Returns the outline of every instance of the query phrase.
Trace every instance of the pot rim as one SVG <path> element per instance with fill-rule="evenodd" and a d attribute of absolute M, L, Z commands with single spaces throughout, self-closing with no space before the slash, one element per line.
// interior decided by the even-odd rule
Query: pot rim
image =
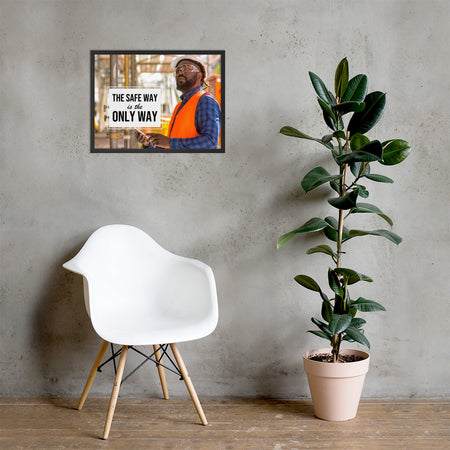
<path fill-rule="evenodd" d="M 359 361 L 355 361 L 346 363 L 344 364 L 353 364 L 362 363 L 370 359 L 370 354 L 367 352 L 362 350 L 351 348 L 344 348 L 340 350 L 341 354 L 353 355 L 357 355 L 363 357 L 363 360 Z M 331 354 L 332 348 L 328 346 L 327 348 L 323 348 L 311 350 L 307 351 L 303 353 L 303 360 L 306 360 L 312 363 L 325 364 L 331 364 L 327 362 L 314 361 L 309 358 L 314 354 L 323 353 Z"/>

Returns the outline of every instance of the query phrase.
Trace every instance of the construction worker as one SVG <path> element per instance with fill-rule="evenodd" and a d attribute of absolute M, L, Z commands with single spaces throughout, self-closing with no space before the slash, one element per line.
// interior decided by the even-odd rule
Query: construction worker
<path fill-rule="evenodd" d="M 135 131 L 137 140 L 145 147 L 156 147 L 168 149 L 218 149 L 219 142 L 221 111 L 217 101 L 202 88 L 209 86 L 206 82 L 207 73 L 205 65 L 200 59 L 192 55 L 185 55 L 175 58 L 171 63 L 175 73 L 177 89 L 182 92 L 181 101 L 176 106 L 172 115 L 167 136 L 157 133 L 147 133 L 146 137 Z"/>

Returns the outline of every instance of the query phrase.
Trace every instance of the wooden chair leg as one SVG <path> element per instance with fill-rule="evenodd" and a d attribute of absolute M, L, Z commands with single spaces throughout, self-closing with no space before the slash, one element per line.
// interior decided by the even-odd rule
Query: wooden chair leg
<path fill-rule="evenodd" d="M 201 421 L 203 425 L 207 425 L 208 423 L 205 415 L 197 395 L 193 385 L 191 381 L 185 365 L 176 344 L 170 344 L 172 351 L 184 380 L 192 400 L 194 404 Z"/>
<path fill-rule="evenodd" d="M 116 405 L 119 392 L 124 370 L 128 350 L 128 346 L 124 345 L 121 352 L 116 375 L 111 395 L 109 406 L 104 429 L 103 435 L 103 439 L 108 439 L 112 421 Z"/>
<path fill-rule="evenodd" d="M 164 368 L 160 365 L 157 366 L 157 367 L 160 380 L 163 393 L 164 399 L 169 399 L 169 395 L 167 385 Z M 161 356 L 159 348 L 161 346 L 157 345 L 153 345 L 153 348 L 155 353 L 155 357 L 158 362 L 161 360 Z"/>
<path fill-rule="evenodd" d="M 109 344 L 110 343 L 104 340 L 99 351 L 96 359 L 93 365 L 87 380 L 83 391 L 78 404 L 77 409 L 81 410 L 83 406 L 96 376 L 97 370 L 101 363 L 106 350 Z"/>

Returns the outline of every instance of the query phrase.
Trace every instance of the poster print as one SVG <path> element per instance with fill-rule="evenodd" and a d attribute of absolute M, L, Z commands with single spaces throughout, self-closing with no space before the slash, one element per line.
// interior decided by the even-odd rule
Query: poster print
<path fill-rule="evenodd" d="M 91 152 L 96 153 L 225 153 L 224 107 L 224 90 L 225 52 L 220 50 L 211 51 L 107 51 L 91 51 Z"/>

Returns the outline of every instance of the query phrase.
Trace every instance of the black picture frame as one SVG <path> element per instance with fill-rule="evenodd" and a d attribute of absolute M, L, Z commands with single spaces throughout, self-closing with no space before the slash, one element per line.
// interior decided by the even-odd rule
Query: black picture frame
<path fill-rule="evenodd" d="M 225 50 L 90 50 L 90 153 L 225 153 Z M 171 149 L 142 147 L 135 139 L 134 132 L 127 128 L 115 129 L 105 126 L 105 89 L 113 86 L 120 87 L 127 85 L 131 87 L 130 82 L 126 83 L 122 81 L 131 75 L 133 87 L 142 87 L 142 83 L 133 83 L 144 74 L 157 79 L 160 74 L 162 79 L 170 80 L 173 75 L 167 66 L 172 59 L 181 55 L 194 55 L 205 61 L 207 67 L 214 67 L 214 73 L 208 73 L 207 79 L 210 85 L 208 89 L 220 104 L 220 138 L 218 148 L 185 148 Z M 163 124 L 161 130 L 167 125 L 172 112 L 169 105 L 163 104 L 166 112 L 163 116 Z M 147 70 L 136 75 L 136 68 L 139 64 Z M 159 58 L 161 62 L 159 70 L 155 61 Z M 179 98 L 180 92 L 176 91 L 175 98 Z M 120 60 L 124 61 L 120 69 Z M 152 67 L 156 65 L 150 72 L 148 67 Z M 110 71 L 109 80 L 106 71 Z M 99 99 L 99 90 L 103 93 Z M 111 79 L 118 81 L 111 84 Z M 110 70 L 114 64 L 114 72 Z M 215 85 L 211 89 L 211 81 Z M 172 85 L 169 91 L 174 91 Z M 109 68 L 107 67 L 109 57 Z"/>

